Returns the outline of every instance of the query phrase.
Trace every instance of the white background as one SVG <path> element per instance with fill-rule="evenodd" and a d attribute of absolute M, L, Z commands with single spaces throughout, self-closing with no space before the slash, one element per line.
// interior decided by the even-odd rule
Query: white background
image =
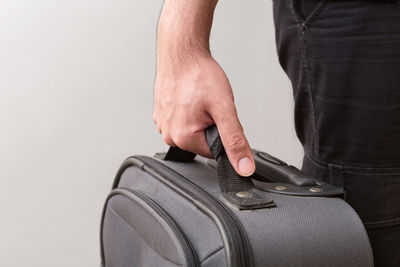
<path fill-rule="evenodd" d="M 99 228 L 102 205 L 111 185 L 115 173 L 124 158 L 133 154 L 151 154 L 167 149 L 152 122 L 152 104 L 156 43 L 156 24 L 163 1 L 113 0 L 1 0 L 0 5 L 0 239 L 0 267 L 80 267 L 99 266 Z M 271 0 L 220 0 L 216 12 L 211 44 L 212 52 L 227 73 L 234 89 L 239 115 L 251 145 L 300 166 L 302 151 L 294 132 L 292 91 L 288 80 L 278 63 L 275 45 Z"/>

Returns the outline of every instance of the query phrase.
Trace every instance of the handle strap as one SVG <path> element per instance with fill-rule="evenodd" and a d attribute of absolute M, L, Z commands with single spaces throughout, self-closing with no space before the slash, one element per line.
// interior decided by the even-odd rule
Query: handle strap
<path fill-rule="evenodd" d="M 216 126 L 214 125 L 206 128 L 206 138 L 211 152 L 217 163 L 217 176 L 220 189 L 224 197 L 231 203 L 237 206 L 240 210 L 244 210 L 264 208 L 272 207 L 276 206 L 273 200 L 266 196 L 265 192 L 258 189 L 253 183 L 250 177 L 242 177 L 237 174 L 230 162 L 224 148 Z M 164 159 L 169 160 L 184 162 L 190 161 L 191 152 L 183 152 L 180 149 L 179 153 L 177 148 L 170 148 Z"/>
<path fill-rule="evenodd" d="M 189 162 L 195 158 L 196 154 L 185 150 L 183 150 L 178 147 L 170 147 L 168 151 L 162 158 L 167 161 L 185 162 Z"/>

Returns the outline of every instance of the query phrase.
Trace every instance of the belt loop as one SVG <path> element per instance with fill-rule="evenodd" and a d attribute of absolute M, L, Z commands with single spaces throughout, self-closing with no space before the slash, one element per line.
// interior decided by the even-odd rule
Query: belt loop
<path fill-rule="evenodd" d="M 332 184 L 334 186 L 343 188 L 344 186 L 344 179 L 343 170 L 343 166 L 331 163 L 328 164 L 329 170 L 329 174 L 330 184 Z"/>

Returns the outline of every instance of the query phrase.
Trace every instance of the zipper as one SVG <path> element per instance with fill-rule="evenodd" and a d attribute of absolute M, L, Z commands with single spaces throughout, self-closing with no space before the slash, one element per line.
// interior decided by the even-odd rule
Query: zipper
<path fill-rule="evenodd" d="M 248 249 L 248 242 L 245 234 L 239 221 L 232 211 L 225 207 L 221 201 L 206 191 L 202 188 L 186 178 L 156 159 L 144 156 L 136 156 L 127 160 L 140 160 L 135 164 L 154 177 L 167 185 L 188 199 L 194 204 L 204 211 L 203 207 L 205 207 L 214 214 L 207 214 L 212 217 L 219 217 L 222 226 L 218 228 L 222 234 L 226 235 L 225 246 L 226 252 L 230 254 L 227 258 L 227 265 L 231 267 L 247 267 L 251 266 L 251 261 Z M 171 174 L 166 176 L 165 170 Z M 233 247 L 231 251 L 227 251 L 229 247 Z M 190 186 L 194 190 L 188 190 Z M 118 184 L 117 180 L 114 184 Z M 164 169 L 165 171 L 159 171 Z"/>
<path fill-rule="evenodd" d="M 153 210 L 164 220 L 175 235 L 179 244 L 181 244 L 187 264 L 183 266 L 194 267 L 199 267 L 200 265 L 196 253 L 189 240 L 182 230 L 173 218 L 159 205 L 152 199 L 142 192 L 129 188 L 124 187 L 120 187 L 112 191 L 107 198 L 103 214 L 103 221 L 108 201 L 110 198 L 116 195 L 122 195 L 128 198 L 132 201 L 137 202 L 132 196 L 139 198 L 141 200 Z M 104 257 L 103 242 L 101 242 L 102 255 L 103 267 L 105 263 Z M 103 227 L 103 222 L 102 224 L 102 229 Z"/>

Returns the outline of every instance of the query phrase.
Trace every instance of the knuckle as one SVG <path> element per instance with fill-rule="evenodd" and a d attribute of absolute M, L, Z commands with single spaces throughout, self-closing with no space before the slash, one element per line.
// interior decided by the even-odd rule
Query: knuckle
<path fill-rule="evenodd" d="M 235 153 L 235 152 L 239 152 L 245 149 L 247 143 L 245 137 L 241 134 L 237 133 L 239 134 L 234 134 L 230 136 L 227 140 L 227 143 L 228 149 Z"/>
<path fill-rule="evenodd" d="M 213 107 L 212 106 L 213 109 L 216 114 L 220 114 L 222 116 L 228 116 L 227 114 L 228 112 L 230 117 L 231 113 L 235 113 L 236 115 L 236 107 L 234 102 L 232 98 L 227 97 L 225 99 L 217 101 L 216 99 L 212 99 Z"/>

